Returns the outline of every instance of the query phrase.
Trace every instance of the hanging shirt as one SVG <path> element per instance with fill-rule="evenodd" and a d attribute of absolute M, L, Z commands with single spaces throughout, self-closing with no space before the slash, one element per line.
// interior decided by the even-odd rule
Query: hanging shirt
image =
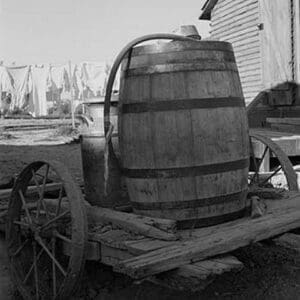
<path fill-rule="evenodd" d="M 49 72 L 49 67 L 45 66 L 33 66 L 32 68 L 31 66 L 32 88 L 32 93 L 30 94 L 29 101 L 29 111 L 34 117 L 43 116 L 47 115 L 47 102 L 46 98 L 47 84 L 47 80 Z"/>
<path fill-rule="evenodd" d="M 10 105 L 10 109 L 12 110 L 19 109 L 23 109 L 27 107 L 28 106 L 27 95 L 31 92 L 32 84 L 31 85 L 30 67 L 28 66 L 22 66 L 18 67 L 8 67 L 7 69 L 12 79 L 13 85 L 12 96 L 12 100 Z"/>

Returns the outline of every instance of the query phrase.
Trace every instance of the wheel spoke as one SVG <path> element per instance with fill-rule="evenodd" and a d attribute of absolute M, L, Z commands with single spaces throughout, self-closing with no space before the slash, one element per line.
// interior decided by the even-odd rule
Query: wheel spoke
<path fill-rule="evenodd" d="M 12 257 L 17 256 L 23 249 L 29 240 L 30 239 L 26 239 L 19 247 L 15 252 L 11 254 Z"/>
<path fill-rule="evenodd" d="M 70 239 L 67 237 L 63 235 L 56 231 L 54 233 L 56 237 L 68 243 L 72 243 L 71 239 Z"/>
<path fill-rule="evenodd" d="M 45 229 L 47 227 L 61 218 L 62 218 L 68 214 L 69 212 L 68 210 L 64 212 L 58 216 L 52 219 L 43 225 L 42 224 L 41 229 Z"/>
<path fill-rule="evenodd" d="M 250 182 L 251 185 L 255 180 L 255 178 L 257 178 L 257 182 L 259 182 L 259 174 L 261 165 L 263 162 L 265 157 L 268 152 L 269 148 L 270 147 L 266 146 L 263 153 L 262 157 L 260 159 L 258 164 L 256 164 L 255 169 L 256 167 L 256 171 L 253 176 Z M 254 158 L 253 158 L 256 163 L 256 161 L 255 156 Z"/>
<path fill-rule="evenodd" d="M 39 300 L 39 288 L 38 277 L 37 260 L 36 247 L 36 243 L 37 242 L 33 241 L 33 247 L 34 263 L 33 261 L 34 267 L 34 275 L 35 281 L 36 295 L 36 299 Z"/>
<path fill-rule="evenodd" d="M 14 225 L 15 224 L 26 227 L 30 227 L 30 224 L 20 221 L 14 221 Z"/>
<path fill-rule="evenodd" d="M 56 212 L 55 214 L 57 217 L 60 211 L 62 198 L 63 192 L 63 185 L 62 185 L 59 192 L 58 205 L 56 209 Z"/>
<path fill-rule="evenodd" d="M 251 185 L 257 176 L 258 180 L 259 180 L 259 171 L 256 160 L 253 147 L 252 139 L 253 138 L 249 137 L 250 149 L 250 157 L 254 158 L 253 159 L 253 162 L 255 170 L 255 172 L 253 176 L 250 181 L 250 185 Z"/>
<path fill-rule="evenodd" d="M 36 241 L 40 244 L 48 255 L 54 262 L 63 275 L 66 277 L 67 272 L 65 271 L 61 265 L 52 254 L 45 244 L 43 242 L 41 238 L 40 237 L 36 237 Z"/>
<path fill-rule="evenodd" d="M 259 183 L 260 185 L 264 185 L 266 183 L 274 176 L 282 169 L 282 166 L 279 166 L 271 175 L 266 178 L 263 182 Z"/>
<path fill-rule="evenodd" d="M 31 225 L 32 223 L 31 215 L 30 214 L 26 203 L 25 198 L 22 191 L 21 190 L 17 191 L 19 192 L 19 195 L 21 199 L 25 212 L 28 219 L 29 224 Z"/>
<path fill-rule="evenodd" d="M 266 146 L 262 156 L 260 159 L 258 166 L 258 172 L 259 172 L 261 165 L 265 157 L 265 156 L 267 153 L 269 149 L 269 148 L 270 147 Z"/>
<path fill-rule="evenodd" d="M 56 296 L 56 290 L 57 292 L 56 283 L 56 266 L 53 260 L 52 261 L 52 273 L 53 279 L 52 277 L 53 285 L 53 298 L 57 297 Z M 56 239 L 54 236 L 52 239 L 52 254 L 55 258 L 55 253 Z"/>
<path fill-rule="evenodd" d="M 250 181 L 249 185 L 253 185 L 251 184 L 253 183 L 256 176 L 257 172 L 253 172 L 255 173 L 250 177 Z"/>
<path fill-rule="evenodd" d="M 43 182 L 42 189 L 38 182 L 37 177 L 36 179 L 36 174 L 33 169 L 32 172 L 33 179 L 37 188 L 39 196 L 37 208 L 37 220 L 39 219 L 40 211 L 40 210 L 42 206 L 44 210 L 47 218 L 49 221 L 49 214 L 46 208 L 46 206 L 43 200 L 44 196 L 45 187 L 44 182 L 46 182 L 47 179 L 46 176 L 44 177 Z M 46 171 L 46 174 L 48 174 L 49 165 L 47 165 L 48 167 Z"/>
<path fill-rule="evenodd" d="M 36 174 L 32 168 L 31 172 L 32 170 L 32 177 L 34 181 L 38 191 L 39 195 L 39 200 L 37 202 L 37 211 L 36 220 L 40 219 L 39 218 L 41 206 L 40 196 L 41 197 L 40 191 L 40 187 L 38 183 L 38 181 L 36 177 Z"/>
<path fill-rule="evenodd" d="M 45 175 L 43 180 L 42 189 L 42 194 L 44 197 L 45 187 L 47 181 L 49 170 L 49 164 L 46 164 L 46 168 Z"/>
<path fill-rule="evenodd" d="M 33 262 L 23 281 L 23 284 L 26 284 L 27 281 L 30 276 L 30 275 L 34 268 L 34 262 Z M 36 257 L 36 264 L 44 251 L 43 247 L 39 252 L 37 256 Z"/>

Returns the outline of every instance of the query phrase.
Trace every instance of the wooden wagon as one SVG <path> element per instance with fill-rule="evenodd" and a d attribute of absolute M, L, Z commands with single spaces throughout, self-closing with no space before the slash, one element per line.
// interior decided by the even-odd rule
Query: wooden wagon
<path fill-rule="evenodd" d="M 95 260 L 112 267 L 117 272 L 125 274 L 138 281 L 149 280 L 175 288 L 194 290 L 210 275 L 222 272 L 241 264 L 232 257 L 216 257 L 252 243 L 270 238 L 299 227 L 300 223 L 300 194 L 298 190 L 297 177 L 289 160 L 278 146 L 265 136 L 255 133 L 250 133 L 250 170 L 248 178 L 249 189 L 248 196 L 241 199 L 243 206 L 243 216 L 231 214 L 229 220 L 222 219 L 223 223 L 203 228 L 180 229 L 176 220 L 145 216 L 130 212 L 131 207 L 104 208 L 90 205 L 68 171 L 61 163 L 41 161 L 31 163 L 19 174 L 9 198 L 8 211 L 1 215 L 6 219 L 6 231 L 8 252 L 13 280 L 24 299 L 69 299 L 78 285 L 86 260 Z M 240 125 L 243 141 L 248 141 L 247 126 L 241 125 L 246 119 L 243 109 L 244 105 L 242 97 L 232 98 L 232 93 L 241 96 L 241 88 L 232 88 L 229 83 L 230 91 L 224 100 L 223 94 L 205 99 L 202 92 L 199 97 L 177 100 L 177 107 L 182 110 L 182 101 L 190 103 L 189 110 L 203 101 L 207 109 L 217 109 L 227 107 L 230 100 L 230 110 L 240 113 Z M 229 71 L 224 62 L 220 71 L 220 60 L 211 65 L 206 64 L 207 60 L 200 57 L 199 62 L 185 64 L 187 59 L 194 59 L 194 55 L 188 55 L 173 68 L 172 63 L 176 62 L 177 57 L 167 58 L 169 65 L 147 69 L 151 74 L 159 70 L 164 78 L 169 78 L 163 73 L 169 73 L 172 68 L 177 72 L 184 65 L 187 72 L 194 70 L 195 65 L 202 71 L 205 65 L 209 84 L 216 83 L 210 79 L 211 72 L 223 72 L 234 73 L 234 77 L 229 77 L 229 81 L 238 76 L 235 65 Z M 259 160 L 255 157 L 254 144 L 258 141 L 279 160 L 279 165 L 273 172 L 260 174 L 259 170 L 264 159 L 264 154 Z M 121 52 L 112 68 L 112 73 L 117 70 L 118 64 L 136 43 L 155 38 L 186 40 L 186 38 L 163 34 L 143 37 L 132 42 Z M 241 181 L 247 187 L 247 175 L 249 162 L 248 143 L 245 142 L 242 170 L 245 175 Z M 219 55 L 225 52 L 213 43 L 204 43 L 205 49 L 200 55 L 209 55 L 215 51 Z M 285 178 L 285 186 L 276 188 L 269 182 L 281 171 Z M 234 152 L 239 146 L 240 138 L 231 139 L 232 147 L 226 154 L 238 156 L 239 152 Z M 186 50 L 184 45 L 174 43 L 169 46 L 173 52 Z M 228 48 L 224 57 L 234 62 L 230 46 L 221 44 Z M 225 173 L 233 161 L 228 162 L 218 169 L 220 173 Z M 226 204 L 218 212 L 222 217 L 228 215 L 226 201 L 222 201 Z M 113 81 L 110 75 L 106 95 L 110 95 Z M 210 140 L 210 145 L 221 148 L 226 146 Z M 166 115 L 168 109 L 164 103 L 157 101 Z M 220 194 L 218 199 L 229 198 L 234 194 Z M 203 47 L 188 39 L 191 43 L 189 47 Z M 190 98 L 199 90 L 197 85 L 192 85 L 195 91 Z M 151 46 L 149 50 L 154 51 L 160 46 Z M 150 105 L 151 113 L 158 109 Z M 230 144 L 227 139 L 222 139 L 225 145 Z M 226 186 L 226 181 L 215 181 Z M 207 136 L 213 140 L 216 136 L 211 134 Z M 240 213 L 235 206 L 233 213 Z M 173 95 L 170 88 L 167 95 Z M 232 186 L 236 188 L 237 179 Z M 200 117 L 202 106 L 198 112 Z M 219 91 L 223 93 L 223 86 Z M 172 96 L 169 102 L 174 101 Z"/>
<path fill-rule="evenodd" d="M 197 290 L 214 275 L 236 268 L 241 268 L 242 264 L 235 258 L 224 254 L 249 244 L 276 236 L 300 226 L 300 194 L 298 190 L 296 176 L 289 161 L 280 149 L 264 137 L 252 134 L 251 140 L 258 139 L 272 149 L 279 159 L 288 183 L 287 189 L 277 188 L 270 188 L 269 182 L 272 176 L 262 178 L 257 171 L 249 173 L 249 213 L 247 217 L 222 224 L 199 229 L 177 230 L 175 220 L 146 217 L 127 212 L 131 207 L 118 207 L 111 209 L 92 206 L 84 200 L 84 196 L 68 171 L 60 162 L 35 162 L 27 166 L 20 174 L 10 196 L 3 190 L 0 198 L 10 197 L 8 212 L 2 212 L 2 222 L 6 219 L 7 244 L 13 279 L 17 287 L 25 299 L 67 299 L 74 293 L 79 282 L 86 260 L 94 260 L 113 267 L 116 272 L 121 272 L 139 281 L 148 280 L 171 288 Z M 258 170 L 260 162 L 252 157 L 256 170 Z M 266 207 L 265 214 L 256 212 L 265 209 L 261 206 Z"/>

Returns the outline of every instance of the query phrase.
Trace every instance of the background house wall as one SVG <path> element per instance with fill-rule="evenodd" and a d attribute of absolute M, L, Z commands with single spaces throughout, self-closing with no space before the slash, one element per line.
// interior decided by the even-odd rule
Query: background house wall
<path fill-rule="evenodd" d="M 282 85 L 283 82 L 292 81 L 300 83 L 300 15 L 299 10 L 300 4 L 300 0 L 208 0 L 202 9 L 204 9 L 200 19 L 207 19 L 211 21 L 211 39 L 226 41 L 232 43 L 234 49 L 246 103 L 248 104 L 263 90 L 274 88 L 273 104 L 289 105 L 295 102 L 300 105 L 299 87 L 297 90 L 295 100 L 295 91 L 292 92 L 289 85 Z"/>

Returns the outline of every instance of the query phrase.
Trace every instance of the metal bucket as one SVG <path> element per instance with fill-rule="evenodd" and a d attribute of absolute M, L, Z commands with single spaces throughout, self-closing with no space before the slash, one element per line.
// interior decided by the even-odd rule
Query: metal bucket
<path fill-rule="evenodd" d="M 103 207 L 112 207 L 123 204 L 126 202 L 127 195 L 126 190 L 122 185 L 122 181 L 121 174 L 116 155 L 112 151 L 109 151 L 108 167 L 109 175 L 105 195 L 104 165 L 105 163 L 104 158 L 105 140 L 103 124 L 103 101 L 93 101 L 85 103 L 87 113 L 80 117 L 83 121 L 83 125 L 81 131 L 81 150 L 84 179 L 84 183 L 86 199 L 90 204 Z M 114 102 L 111 108 L 111 121 L 114 127 L 112 138 L 114 149 L 119 149 L 118 145 L 117 130 L 117 115 L 118 113 L 117 102 Z"/>

